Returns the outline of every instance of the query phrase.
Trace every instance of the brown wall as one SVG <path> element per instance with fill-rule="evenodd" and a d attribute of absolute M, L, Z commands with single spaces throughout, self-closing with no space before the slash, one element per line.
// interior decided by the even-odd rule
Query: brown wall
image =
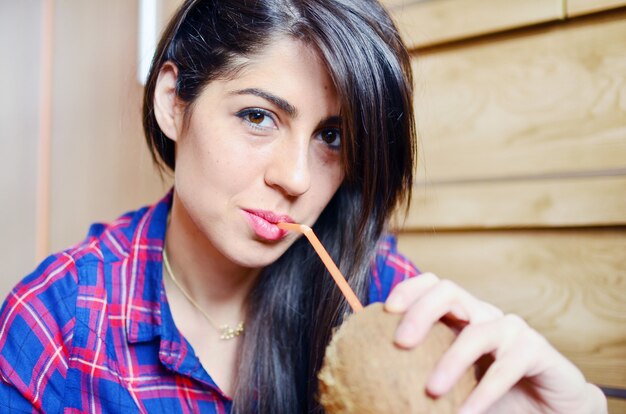
<path fill-rule="evenodd" d="M 37 112 L 39 95 L 38 88 L 39 75 L 38 70 L 40 62 L 39 55 L 41 7 L 38 1 L 28 0 L 24 1 L 0 1 L 0 51 L 2 58 L 0 72 L 0 164 L 0 260 L 3 264 L 3 271 L 0 280 L 0 296 L 4 297 L 12 285 L 34 265 L 36 231 L 35 230 L 35 209 L 37 174 L 37 141 L 38 133 Z"/>
<path fill-rule="evenodd" d="M 583 370 L 590 381 L 609 387 L 626 389 L 626 43 L 626 1 L 514 0 L 504 3 L 497 0 L 437 0 L 420 2 L 399 0 L 387 2 L 414 54 L 417 119 L 420 132 L 420 163 L 412 209 L 400 233 L 400 248 L 422 268 L 454 280 L 481 298 L 522 316 Z M 611 412 L 626 412 L 624 400 L 610 400 Z"/>
<path fill-rule="evenodd" d="M 127 211 L 157 200 L 168 187 L 155 171 L 143 140 L 140 117 L 142 87 L 136 79 L 137 51 L 138 2 L 126 0 L 98 1 L 70 0 L 22 0 L 0 2 L 0 51 L 4 59 L 0 69 L 0 153 L 3 157 L 0 167 L 1 216 L 0 260 L 4 265 L 0 286 L 0 296 L 4 297 L 16 282 L 33 269 L 44 256 L 82 240 L 92 222 L 110 220 Z M 175 2 L 161 0 L 165 14 L 170 13 Z M 51 57 L 50 67 L 46 70 L 46 50 Z M 38 220 L 37 206 L 44 207 Z M 46 6 L 51 10 L 46 21 Z"/>
<path fill-rule="evenodd" d="M 0 220 L 0 259 L 3 264 L 3 274 L 0 279 L 2 298 L 8 291 L 10 286 L 34 264 L 36 232 L 35 225 L 36 186 L 37 182 L 38 107 L 39 93 L 38 85 L 40 60 L 39 55 L 41 8 L 39 1 L 32 1 L 18 2 L 0 1 L 0 51 L 3 57 L 0 67 L 0 90 L 3 91 L 0 100 L 0 152 L 2 159 L 0 166 L 0 193 L 2 198 Z"/>

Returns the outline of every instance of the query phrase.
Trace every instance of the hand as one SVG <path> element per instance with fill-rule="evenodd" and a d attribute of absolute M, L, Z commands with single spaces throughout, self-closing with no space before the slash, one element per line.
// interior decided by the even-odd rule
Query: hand
<path fill-rule="evenodd" d="M 462 413 L 607 413 L 606 399 L 599 388 L 587 382 L 579 369 L 551 346 L 545 338 L 528 326 L 523 319 L 515 315 L 506 315 L 494 306 L 479 300 L 451 281 L 441 280 L 433 273 L 425 273 L 417 277 L 403 281 L 394 288 L 385 304 L 386 310 L 396 313 L 405 313 L 396 333 L 396 342 L 399 346 L 410 348 L 417 346 L 426 336 L 434 323 L 442 318 L 459 332 L 457 339 L 437 364 L 426 385 L 428 393 L 435 397 L 443 395 L 450 390 L 466 370 L 478 361 L 486 366 L 478 384 L 460 409 Z"/>

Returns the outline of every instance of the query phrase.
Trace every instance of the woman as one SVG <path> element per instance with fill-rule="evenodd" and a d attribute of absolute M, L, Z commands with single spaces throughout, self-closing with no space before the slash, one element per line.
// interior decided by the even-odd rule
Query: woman
<path fill-rule="evenodd" d="M 361 0 L 190 0 L 183 4 L 166 29 L 157 50 L 144 94 L 144 130 L 156 164 L 173 171 L 174 189 L 156 205 L 126 214 L 111 224 L 94 224 L 85 242 L 47 259 L 10 294 L 0 315 L 0 400 L 6 411 L 83 412 L 200 412 L 275 413 L 322 412 L 316 400 L 316 375 L 333 328 L 350 310 L 306 240 L 280 230 L 275 223 L 288 220 L 312 226 L 363 302 L 386 301 L 387 310 L 406 313 L 395 340 L 404 347 L 415 346 L 435 320 L 447 316 L 466 326 L 431 378 L 427 389 L 434 395 L 445 393 L 464 369 L 486 353 L 495 359 L 466 405 L 467 413 L 502 408 L 507 412 L 602 412 L 605 402 L 599 390 L 585 381 L 580 372 L 523 322 L 481 302 L 458 287 L 429 273 L 416 278 L 417 270 L 395 251 L 395 241 L 383 233 L 390 214 L 409 199 L 412 181 L 414 142 L 411 77 L 408 56 L 389 17 L 376 2 Z"/>

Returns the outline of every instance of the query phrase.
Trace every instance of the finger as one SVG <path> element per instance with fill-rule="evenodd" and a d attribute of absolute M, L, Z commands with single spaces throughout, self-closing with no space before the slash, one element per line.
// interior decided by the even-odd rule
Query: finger
<path fill-rule="evenodd" d="M 459 413 L 480 413 L 484 412 L 491 407 L 517 384 L 523 378 L 528 361 L 511 353 L 500 359 L 495 361 L 488 370 L 483 378 L 461 407 Z"/>
<path fill-rule="evenodd" d="M 434 273 L 423 273 L 418 276 L 403 281 L 396 285 L 389 295 L 385 303 L 385 310 L 394 313 L 404 313 L 414 302 L 439 281 L 439 279 Z"/>
<path fill-rule="evenodd" d="M 409 348 L 415 346 L 421 342 L 435 322 L 448 314 L 453 315 L 455 319 L 466 322 L 479 323 L 496 319 L 503 313 L 493 306 L 480 301 L 451 281 L 443 280 L 433 286 L 415 303 L 408 310 L 402 320 L 396 332 L 396 345 Z"/>
<path fill-rule="evenodd" d="M 463 329 L 455 341 L 440 359 L 427 381 L 426 386 L 428 393 L 434 396 L 440 396 L 448 393 L 464 374 L 482 356 L 493 351 L 497 345 L 495 339 L 498 333 L 499 324 L 495 323 L 487 323 L 478 325 L 470 325 Z"/>
<path fill-rule="evenodd" d="M 516 327 L 506 327 L 506 318 L 501 318 L 496 320 L 479 324 L 471 324 L 462 330 L 455 341 L 440 359 L 428 380 L 426 386 L 430 394 L 440 396 L 450 391 L 467 370 L 471 368 L 486 354 L 501 352 L 511 346 L 520 331 Z"/>
<path fill-rule="evenodd" d="M 527 362 L 526 360 L 512 354 L 508 354 L 501 359 L 494 362 L 460 409 L 459 413 L 479 413 L 484 412 L 501 398 L 523 378 Z"/>
<path fill-rule="evenodd" d="M 508 315 L 500 321 L 501 329 L 507 332 L 494 351 L 497 357 L 487 370 L 474 390 L 464 403 L 460 410 L 461 413 L 479 413 L 485 411 L 505 395 L 523 378 L 531 375 L 533 364 L 545 343 L 540 336 L 535 334 L 522 319 L 514 315 Z"/>

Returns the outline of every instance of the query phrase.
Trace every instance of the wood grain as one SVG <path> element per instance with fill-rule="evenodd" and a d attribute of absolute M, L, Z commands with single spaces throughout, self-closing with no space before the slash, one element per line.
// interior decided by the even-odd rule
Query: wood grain
<path fill-rule="evenodd" d="M 590 381 L 609 386 L 626 388 L 626 254 L 626 228 L 601 230 L 489 232 L 447 233 L 402 233 L 399 238 L 399 248 L 424 271 L 432 271 L 443 277 L 452 279 L 480 298 L 496 305 L 505 311 L 520 314 L 532 326 L 547 337 L 559 350 L 578 365 Z"/>
<path fill-rule="evenodd" d="M 563 19 L 563 9 L 561 0 L 509 0 L 505 2 L 498 0 L 438 0 L 434 1 L 406 2 L 396 1 L 389 4 L 392 15 L 398 26 L 404 40 L 410 48 L 420 48 L 473 37 L 556 20 Z"/>
<path fill-rule="evenodd" d="M 104 2 L 58 2 L 57 9 L 56 57 L 54 71 L 54 118 L 52 159 L 51 248 L 56 251 L 84 238 L 90 222 L 110 220 L 127 211 L 155 201 L 164 193 L 164 187 L 154 169 L 142 135 L 140 114 L 142 89 L 136 80 L 137 52 L 137 2 L 124 0 Z"/>
<path fill-rule="evenodd" d="M 600 226 L 626 224 L 626 175 L 615 177 L 592 177 L 572 179 L 558 179 L 525 181 L 506 180 L 493 182 L 463 183 L 440 185 L 417 184 L 414 188 L 414 194 L 409 215 L 402 224 L 406 229 L 419 230 L 481 229 L 539 227 L 567 227 Z"/>
<path fill-rule="evenodd" d="M 388 9 L 391 9 L 396 8 L 400 6 L 406 6 L 422 1 L 427 1 L 425 0 L 380 0 L 381 4 Z"/>
<path fill-rule="evenodd" d="M 162 27 L 165 27 L 169 20 L 173 15 L 177 9 L 183 2 L 183 0 L 161 0 L 160 5 L 161 8 L 160 13 L 161 23 Z"/>
<path fill-rule="evenodd" d="M 626 0 L 566 0 L 566 13 L 568 17 L 580 16 L 580 15 L 602 11 L 626 6 Z"/>
<path fill-rule="evenodd" d="M 55 0 L 42 0 L 42 16 L 40 24 L 40 33 L 39 88 L 38 133 L 37 164 L 38 168 L 37 175 L 36 204 L 36 261 L 41 261 L 46 257 L 49 250 L 50 228 L 50 157 L 52 141 L 52 95 L 53 91 L 52 76 L 54 38 Z"/>
<path fill-rule="evenodd" d="M 35 263 L 35 212 L 36 200 L 38 124 L 37 120 L 39 96 L 38 91 L 39 77 L 41 1 L 1 1 L 0 6 L 0 52 L 7 63 L 0 66 L 0 89 L 2 93 L 0 100 L 0 152 L 2 159 L 0 166 L 0 191 L 2 199 L 0 206 L 0 262 L 4 265 L 0 279 L 0 296 L 2 300 L 18 280 L 34 269 Z"/>
<path fill-rule="evenodd" d="M 502 176 L 608 170 L 626 167 L 626 44 L 626 12 L 610 14 L 507 36 L 498 36 L 479 42 L 418 54 L 414 61 L 416 76 L 416 106 L 418 127 L 421 135 L 420 176 L 432 180 L 448 180 Z"/>
<path fill-rule="evenodd" d="M 626 400 L 621 399 L 609 398 L 608 401 L 609 414 L 622 414 L 626 413 Z"/>

